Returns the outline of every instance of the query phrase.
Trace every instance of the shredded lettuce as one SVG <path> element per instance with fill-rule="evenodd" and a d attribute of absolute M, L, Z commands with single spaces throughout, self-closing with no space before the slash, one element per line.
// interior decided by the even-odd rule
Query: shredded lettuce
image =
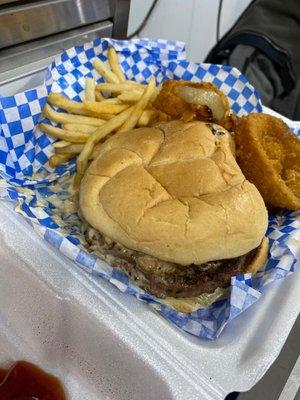
<path fill-rule="evenodd" d="M 189 312 L 193 312 L 199 309 L 207 307 L 217 300 L 221 298 L 226 296 L 228 289 L 218 288 L 212 293 L 205 293 L 200 295 L 196 297 L 188 298 L 178 298 L 168 297 L 164 299 L 161 299 L 161 302 L 178 311 L 185 313 Z"/>

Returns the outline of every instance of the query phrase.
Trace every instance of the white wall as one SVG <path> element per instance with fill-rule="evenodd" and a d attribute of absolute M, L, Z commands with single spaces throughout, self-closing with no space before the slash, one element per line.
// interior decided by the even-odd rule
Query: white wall
<path fill-rule="evenodd" d="M 216 42 L 216 29 L 217 15 L 219 0 L 159 0 L 146 26 L 139 36 L 151 38 L 159 38 L 180 40 L 186 42 L 188 59 L 192 61 L 202 61 Z M 252 0 L 223 0 L 220 29 L 221 36 L 231 27 L 238 17 L 249 4 Z M 131 4 L 128 33 L 129 34 L 135 30 L 143 19 L 151 5 L 153 0 L 131 0 Z"/>

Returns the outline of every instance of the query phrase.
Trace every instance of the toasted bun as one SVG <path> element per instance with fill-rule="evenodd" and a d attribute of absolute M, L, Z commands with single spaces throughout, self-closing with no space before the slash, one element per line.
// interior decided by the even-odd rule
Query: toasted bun
<path fill-rule="evenodd" d="M 80 190 L 80 206 L 83 216 L 89 224 L 105 235 L 129 248 L 146 253 L 163 260 L 185 265 L 194 263 L 199 264 L 209 261 L 238 257 L 259 246 L 267 228 L 267 213 L 263 200 L 255 186 L 247 181 L 238 166 L 232 153 L 231 138 L 230 134 L 214 135 L 208 126 L 201 122 L 184 123 L 180 121 L 173 121 L 154 128 L 142 128 L 115 135 L 104 144 L 98 157 L 92 162 L 83 179 Z"/>

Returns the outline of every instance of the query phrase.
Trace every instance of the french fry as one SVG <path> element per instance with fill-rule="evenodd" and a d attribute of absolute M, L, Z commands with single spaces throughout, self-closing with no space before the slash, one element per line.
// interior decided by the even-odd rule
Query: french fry
<path fill-rule="evenodd" d="M 135 90 L 128 91 L 124 91 L 122 92 L 117 96 L 119 100 L 124 101 L 122 102 L 127 102 L 132 103 L 130 102 L 135 102 L 139 101 L 143 93 L 143 91 L 134 89 Z"/>
<path fill-rule="evenodd" d="M 55 142 L 51 145 L 55 148 L 62 148 L 67 146 L 70 145 L 70 142 L 64 141 L 65 140 L 60 140 Z"/>
<path fill-rule="evenodd" d="M 142 86 L 141 89 L 137 87 L 137 88 L 134 89 L 129 91 L 124 91 L 122 92 L 117 96 L 119 100 L 124 101 L 122 102 L 127 102 L 132 103 L 130 102 L 135 102 L 139 101 L 143 93 Z M 155 88 L 152 95 L 150 99 L 150 102 L 153 102 L 157 96 L 159 91 L 158 88 Z"/>
<path fill-rule="evenodd" d="M 54 154 L 56 155 L 52 155 L 49 159 L 49 164 L 51 168 L 54 168 L 61 164 L 65 163 L 66 162 L 71 159 L 71 158 L 75 156 L 75 154 Z"/>
<path fill-rule="evenodd" d="M 99 115 L 100 114 L 117 114 L 123 111 L 129 107 L 129 105 L 125 104 L 116 104 L 108 102 L 108 100 L 106 100 L 102 102 L 86 102 L 84 103 L 86 108 L 92 112 L 94 112 Z M 116 99 L 112 99 L 110 100 L 114 100 Z"/>
<path fill-rule="evenodd" d="M 96 90 L 98 91 L 102 91 L 114 93 L 125 91 L 138 90 L 144 90 L 146 86 L 134 81 L 128 81 L 127 79 L 127 81 L 119 83 L 120 84 L 112 83 L 101 83 L 96 85 Z"/>
<path fill-rule="evenodd" d="M 70 144 L 70 145 L 63 148 L 58 148 L 54 150 L 56 150 L 56 154 L 74 154 L 78 155 L 82 150 L 84 146 L 84 144 Z M 89 160 L 93 160 L 99 153 L 99 151 L 101 147 L 101 142 L 94 147 L 94 148 L 89 158 Z"/>
<path fill-rule="evenodd" d="M 102 144 L 100 143 L 98 143 L 94 148 L 89 158 L 89 160 L 94 160 L 99 154 L 101 150 Z"/>
<path fill-rule="evenodd" d="M 84 95 L 85 101 L 96 101 L 95 96 L 95 80 L 92 78 L 86 78 L 85 81 L 85 97 Z"/>
<path fill-rule="evenodd" d="M 104 96 L 102 95 L 100 91 L 96 91 L 95 89 L 95 100 L 99 102 L 103 101 L 104 100 L 105 100 Z"/>
<path fill-rule="evenodd" d="M 74 101 L 67 98 L 59 93 L 50 93 L 48 97 L 48 102 L 52 105 L 63 109 L 69 112 L 70 113 L 88 116 L 92 116 L 96 117 L 99 115 L 96 113 L 91 111 L 86 108 L 84 103 Z"/>
<path fill-rule="evenodd" d="M 106 98 L 108 99 L 104 99 L 101 103 L 103 104 L 101 105 L 112 104 L 123 104 L 123 103 L 120 99 L 116 98 Z"/>
<path fill-rule="evenodd" d="M 73 179 L 73 183 L 69 189 L 72 194 L 76 193 L 78 190 L 80 186 L 82 178 L 83 178 L 84 174 L 82 174 L 78 172 L 76 172 Z"/>
<path fill-rule="evenodd" d="M 99 126 L 103 125 L 106 121 L 102 119 L 98 118 L 84 116 L 58 112 L 54 110 L 47 104 L 46 104 L 43 110 L 43 115 L 53 121 L 59 123 L 63 124 L 66 123 L 75 123 L 94 126 Z"/>
<path fill-rule="evenodd" d="M 143 111 L 147 106 L 154 91 L 156 86 L 155 85 L 155 78 L 151 77 L 147 86 L 141 98 L 134 107 L 129 117 L 119 130 L 119 132 L 127 131 L 128 130 L 133 129 L 136 125 L 143 112 Z"/>
<path fill-rule="evenodd" d="M 112 47 L 110 47 L 108 51 L 108 58 L 110 65 L 111 69 L 115 74 L 118 78 L 120 82 L 125 81 L 126 79 L 122 70 L 120 66 L 118 56 L 114 48 Z"/>
<path fill-rule="evenodd" d="M 153 91 L 153 93 L 150 99 L 151 104 L 153 101 L 154 103 L 154 101 L 159 93 L 160 89 L 157 87 L 155 87 Z"/>
<path fill-rule="evenodd" d="M 84 144 L 69 144 L 68 146 L 55 148 L 55 153 L 58 154 L 77 154 L 81 152 L 84 146 Z"/>
<path fill-rule="evenodd" d="M 104 79 L 106 82 L 113 83 L 119 83 L 119 80 L 115 73 L 110 70 L 105 64 L 105 63 L 98 59 L 95 59 L 93 65 L 94 67 L 97 71 Z"/>
<path fill-rule="evenodd" d="M 97 127 L 89 125 L 77 124 L 69 123 L 67 123 L 62 125 L 62 128 L 69 131 L 80 132 L 82 132 L 90 134 L 94 132 L 97 128 Z"/>
<path fill-rule="evenodd" d="M 142 113 L 137 123 L 137 126 L 140 127 L 145 127 L 151 124 L 155 119 L 157 115 L 157 111 L 155 110 L 149 109 L 145 109 Z"/>
<path fill-rule="evenodd" d="M 77 172 L 82 175 L 83 175 L 85 171 L 87 166 L 88 160 L 92 152 L 94 147 L 99 141 L 110 133 L 122 126 L 132 112 L 134 107 L 132 106 L 116 116 L 101 127 L 100 127 L 93 133 L 89 137 L 84 147 L 77 160 Z"/>
<path fill-rule="evenodd" d="M 54 167 L 67 161 L 77 155 L 77 172 L 74 178 L 74 188 L 78 187 L 89 162 L 100 154 L 103 141 L 116 132 L 121 132 L 132 129 L 136 126 L 148 126 L 160 120 L 164 120 L 169 117 L 153 108 L 152 103 L 160 90 L 156 86 L 154 77 L 150 78 L 148 85 L 126 79 L 119 63 L 118 55 L 112 46 L 108 51 L 108 59 L 110 67 L 99 59 L 95 59 L 94 67 L 104 79 L 105 83 L 96 84 L 95 80 L 91 78 L 85 78 L 84 102 L 77 102 L 67 98 L 59 93 L 51 93 L 48 97 L 48 104 L 44 107 L 43 115 L 51 120 L 61 124 L 61 128 L 41 123 L 40 128 L 49 135 L 60 140 L 53 143 L 55 154 L 49 160 L 49 164 Z M 67 111 L 65 112 L 56 112 L 49 104 Z"/>
<path fill-rule="evenodd" d="M 66 110 L 71 113 L 76 114 L 88 116 L 99 117 L 99 118 L 104 114 L 114 114 L 119 112 L 129 106 L 120 103 L 120 99 L 106 99 L 101 102 L 92 102 L 86 101 L 83 103 L 77 102 L 66 98 L 58 93 L 51 93 L 48 97 L 48 102 L 55 106 L 62 108 Z M 118 107 L 112 107 L 113 104 L 118 105 Z"/>
<path fill-rule="evenodd" d="M 125 103 L 121 100 L 117 98 L 104 98 L 102 95 L 102 100 L 100 101 L 95 101 L 91 102 L 84 100 L 83 104 L 88 103 L 96 103 L 94 102 L 101 103 L 102 105 L 113 104 L 121 104 Z M 94 93 L 98 93 L 100 92 L 96 92 Z M 96 94 L 95 95 L 96 97 Z"/>
<path fill-rule="evenodd" d="M 108 120 L 112 119 L 112 117 L 113 119 L 115 115 L 113 114 L 107 114 L 101 113 L 100 115 L 102 120 L 105 120 L 105 122 Z"/>
<path fill-rule="evenodd" d="M 40 125 L 40 129 L 45 132 L 49 135 L 53 137 L 67 141 L 71 143 L 85 143 L 88 139 L 90 136 L 89 134 L 81 132 L 72 132 L 55 127 L 42 123 Z"/>

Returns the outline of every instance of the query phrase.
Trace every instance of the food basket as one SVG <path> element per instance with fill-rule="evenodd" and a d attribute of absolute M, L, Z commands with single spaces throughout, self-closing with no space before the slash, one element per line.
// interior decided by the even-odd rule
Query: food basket
<path fill-rule="evenodd" d="M 297 213 L 287 213 L 271 217 L 269 232 L 274 252 L 266 272 L 262 272 L 254 284 L 249 275 L 233 279 L 230 299 L 190 315 L 175 312 L 133 285 L 123 276 L 84 252 L 77 237 L 77 231 L 66 232 L 52 217 L 47 204 L 40 202 L 52 195 L 46 190 L 54 179 L 68 175 L 74 171 L 74 163 L 53 172 L 48 169 L 47 160 L 51 152 L 51 140 L 35 128 L 49 90 L 62 91 L 71 98 L 78 99 L 82 92 L 82 77 L 91 72 L 90 60 L 96 56 L 104 57 L 110 42 L 121 55 L 121 63 L 128 77 L 144 81 L 153 73 L 160 82 L 163 78 L 202 79 L 211 81 L 221 87 L 229 97 L 232 109 L 240 114 L 263 110 L 255 90 L 238 71 L 227 67 L 194 64 L 186 62 L 183 44 L 176 42 L 142 40 L 127 42 L 109 40 L 96 41 L 70 49 L 55 59 L 47 71 L 45 83 L 14 96 L 8 96 L 1 91 L 1 170 L 0 193 L 2 198 L 15 203 L 1 202 L 1 235 L 4 239 L 1 248 L 1 295 L 3 299 L 0 317 L 3 321 L 5 341 L 12 350 L 3 352 L 3 358 L 26 358 L 43 364 L 63 378 L 72 398 L 99 398 L 99 393 L 103 393 L 103 398 L 129 399 L 140 398 L 188 398 L 221 399 L 230 391 L 247 390 L 257 382 L 277 356 L 299 312 L 299 273 L 295 272 L 298 246 L 299 221 Z M 17 201 L 17 211 L 28 221 L 13 211 Z M 42 172 L 36 180 L 35 171 Z M 219 367 L 226 364 L 226 370 Z"/>

